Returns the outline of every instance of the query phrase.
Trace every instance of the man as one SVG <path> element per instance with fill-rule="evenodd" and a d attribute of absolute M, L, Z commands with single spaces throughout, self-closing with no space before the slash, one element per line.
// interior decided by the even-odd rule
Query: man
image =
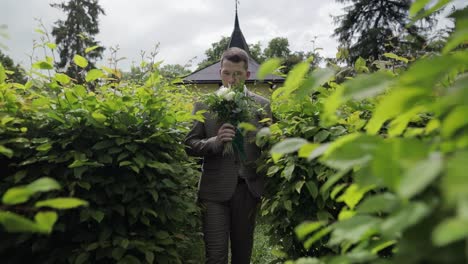
<path fill-rule="evenodd" d="M 198 197 L 203 210 L 203 229 L 207 264 L 219 264 L 228 263 L 228 250 L 229 238 L 231 242 L 232 264 L 249 264 L 252 251 L 255 220 L 259 202 L 264 190 L 264 176 L 257 174 L 255 165 L 261 151 L 255 144 L 255 132 L 249 132 L 244 138 L 245 160 L 240 158 L 238 153 L 231 155 L 223 155 L 223 144 L 232 141 L 235 135 L 235 127 L 228 123 L 221 124 L 212 113 L 206 111 L 204 122 L 195 121 L 191 130 L 187 135 L 185 140 L 187 154 L 195 156 L 203 157 L 202 176 L 200 180 Z M 248 69 L 248 54 L 240 48 L 230 48 L 222 54 L 220 74 L 224 88 L 244 83 L 250 76 Z M 244 86 L 244 92 L 256 102 L 256 106 L 252 110 L 252 120 L 247 121 L 261 128 L 259 121 L 270 115 L 269 101 L 264 98 L 249 91 Z M 201 103 L 196 103 L 193 112 L 195 113 L 200 110 L 208 110 L 207 106 Z"/>

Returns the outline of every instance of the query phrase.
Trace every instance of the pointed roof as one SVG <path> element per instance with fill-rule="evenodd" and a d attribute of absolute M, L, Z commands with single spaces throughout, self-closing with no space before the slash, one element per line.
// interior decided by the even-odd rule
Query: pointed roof
<path fill-rule="evenodd" d="M 249 83 L 263 82 L 276 83 L 282 83 L 286 80 L 284 78 L 279 76 L 270 74 L 265 76 L 264 80 L 260 81 L 257 77 L 257 73 L 260 65 L 252 58 L 250 54 L 248 45 L 239 26 L 239 22 L 237 10 L 237 0 L 236 2 L 235 19 L 234 28 L 227 48 L 236 47 L 240 48 L 244 50 L 248 53 L 249 57 L 248 69 L 251 73 L 249 79 L 244 82 Z M 219 72 L 221 65 L 220 61 L 198 70 L 183 78 L 183 83 L 192 84 L 221 84 L 221 80 Z"/>
<path fill-rule="evenodd" d="M 233 47 L 237 47 L 242 49 L 246 51 L 249 55 L 250 56 L 249 48 L 247 43 L 240 28 L 239 23 L 237 9 L 237 0 L 236 2 L 236 7 L 235 18 L 234 29 L 231 35 L 230 41 L 228 47 L 229 48 Z"/>

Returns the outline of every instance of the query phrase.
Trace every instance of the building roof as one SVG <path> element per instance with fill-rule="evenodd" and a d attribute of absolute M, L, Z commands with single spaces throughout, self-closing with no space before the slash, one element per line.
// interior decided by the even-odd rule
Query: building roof
<path fill-rule="evenodd" d="M 259 64 L 250 56 L 249 48 L 247 43 L 240 28 L 239 23 L 237 11 L 237 3 L 236 8 L 234 28 L 227 48 L 233 47 L 237 47 L 242 49 L 246 51 L 249 55 L 249 63 L 248 68 L 251 73 L 249 78 L 245 83 L 265 82 L 276 83 L 283 83 L 285 78 L 275 75 L 268 75 L 262 80 L 257 79 L 257 73 L 259 68 Z M 220 84 L 221 80 L 219 72 L 220 68 L 221 68 L 220 61 L 219 61 L 204 68 L 198 70 L 183 78 L 183 83 L 202 84 Z"/>
<path fill-rule="evenodd" d="M 196 83 L 201 84 L 201 83 L 205 84 L 212 83 L 221 83 L 220 75 L 219 71 L 221 67 L 220 61 L 217 62 L 199 70 L 194 72 L 183 79 L 184 83 Z M 260 81 L 256 77 L 259 68 L 259 64 L 250 58 L 249 60 L 249 64 L 248 68 L 251 73 L 249 79 L 244 82 L 248 83 L 252 83 Z M 263 82 L 282 83 L 284 82 L 284 78 L 279 76 L 269 74 L 264 78 Z"/>

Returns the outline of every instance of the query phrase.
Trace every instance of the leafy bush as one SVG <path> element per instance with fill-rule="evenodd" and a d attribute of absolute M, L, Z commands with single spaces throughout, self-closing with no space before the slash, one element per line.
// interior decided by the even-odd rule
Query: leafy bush
<path fill-rule="evenodd" d="M 54 179 L 43 177 L 27 185 L 21 186 L 16 186 L 9 189 L 2 195 L 2 204 L 0 212 L 0 222 L 6 231 L 11 232 L 39 233 L 50 234 L 57 219 L 57 213 L 49 209 L 42 208 L 65 209 L 69 209 L 81 206 L 87 206 L 88 202 L 75 198 L 55 198 L 39 201 L 32 206 L 24 206 L 25 203 L 38 193 L 52 191 L 61 189 L 61 187 Z M 15 213 L 15 211 L 30 214 L 35 213 L 33 221 L 22 215 Z"/>
<path fill-rule="evenodd" d="M 298 65 L 295 73 L 290 73 L 284 87 L 273 94 L 273 108 L 279 119 L 277 125 L 259 134 L 258 141 L 265 144 L 280 142 L 273 147 L 271 156 L 264 158 L 269 170 L 270 193 L 263 208 L 263 214 L 271 217 L 272 228 L 289 257 L 315 256 L 297 259 L 296 263 L 462 263 L 467 261 L 466 246 L 468 235 L 466 189 L 468 185 L 466 175 L 468 155 L 467 84 L 468 51 L 464 48 L 454 49 L 466 40 L 468 8 L 456 11 L 452 16 L 456 19 L 456 28 L 441 53 L 417 59 L 399 72 L 384 68 L 374 73 L 358 75 L 340 84 L 328 80 L 326 88 L 319 86 L 329 79 L 323 69 L 307 75 L 307 70 Z M 305 249 L 298 249 L 297 240 L 291 241 L 291 231 L 299 221 L 304 223 L 294 228 L 298 238 L 304 242 Z M 412 9 L 416 13 L 424 7 L 425 1 L 416 1 Z"/>
<path fill-rule="evenodd" d="M 34 63 L 36 78 L 30 79 L 26 84 L 10 83 L 0 66 L 0 147 L 1 193 L 16 184 L 23 184 L 45 176 L 55 179 L 63 188 L 60 194 L 81 198 L 89 202 L 89 207 L 76 209 L 60 215 L 53 233 L 48 237 L 32 234 L 16 235 L 3 232 L 0 247 L 2 261 L 10 263 L 24 263 L 33 259 L 39 263 L 200 263 L 201 250 L 193 245 L 200 245 L 198 210 L 195 203 L 197 173 L 196 166 L 186 155 L 181 143 L 191 117 L 190 111 L 191 95 L 182 87 L 175 87 L 164 80 L 156 71 L 141 85 L 131 84 L 110 78 L 119 76 L 119 72 L 105 67 L 85 72 L 86 85 L 94 90 L 75 84 L 74 80 L 62 73 L 43 72 L 52 68 L 51 58 Z M 75 56 L 75 64 L 83 68 L 87 66 L 86 60 L 80 56 Z M 48 198 L 50 194 L 43 194 L 44 198 Z"/>

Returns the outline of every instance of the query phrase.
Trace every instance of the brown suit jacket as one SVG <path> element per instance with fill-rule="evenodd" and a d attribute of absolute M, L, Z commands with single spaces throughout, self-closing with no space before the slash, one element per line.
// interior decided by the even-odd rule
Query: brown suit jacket
<path fill-rule="evenodd" d="M 185 138 L 186 151 L 189 155 L 203 157 L 202 174 L 199 184 L 199 198 L 203 200 L 220 201 L 228 201 L 234 193 L 239 177 L 245 178 L 250 191 L 254 197 L 260 198 L 264 191 L 264 183 L 265 179 L 264 175 L 257 174 L 256 169 L 256 162 L 260 154 L 260 149 L 256 146 L 255 141 L 256 131 L 248 132 L 244 139 L 244 147 L 246 155 L 246 161 L 241 161 L 237 153 L 233 155 L 222 155 L 223 145 L 216 141 L 217 133 L 222 124 L 213 114 L 208 111 L 204 113 L 205 122 L 194 121 L 192 128 Z M 271 113 L 269 103 L 267 99 L 251 92 L 247 91 L 248 95 L 258 104 L 252 108 L 252 118 L 249 122 L 256 126 L 257 130 L 263 126 L 259 121 L 267 117 L 271 117 Z M 208 107 L 202 103 L 196 103 L 193 110 L 193 114 L 200 110 L 208 110 Z"/>

